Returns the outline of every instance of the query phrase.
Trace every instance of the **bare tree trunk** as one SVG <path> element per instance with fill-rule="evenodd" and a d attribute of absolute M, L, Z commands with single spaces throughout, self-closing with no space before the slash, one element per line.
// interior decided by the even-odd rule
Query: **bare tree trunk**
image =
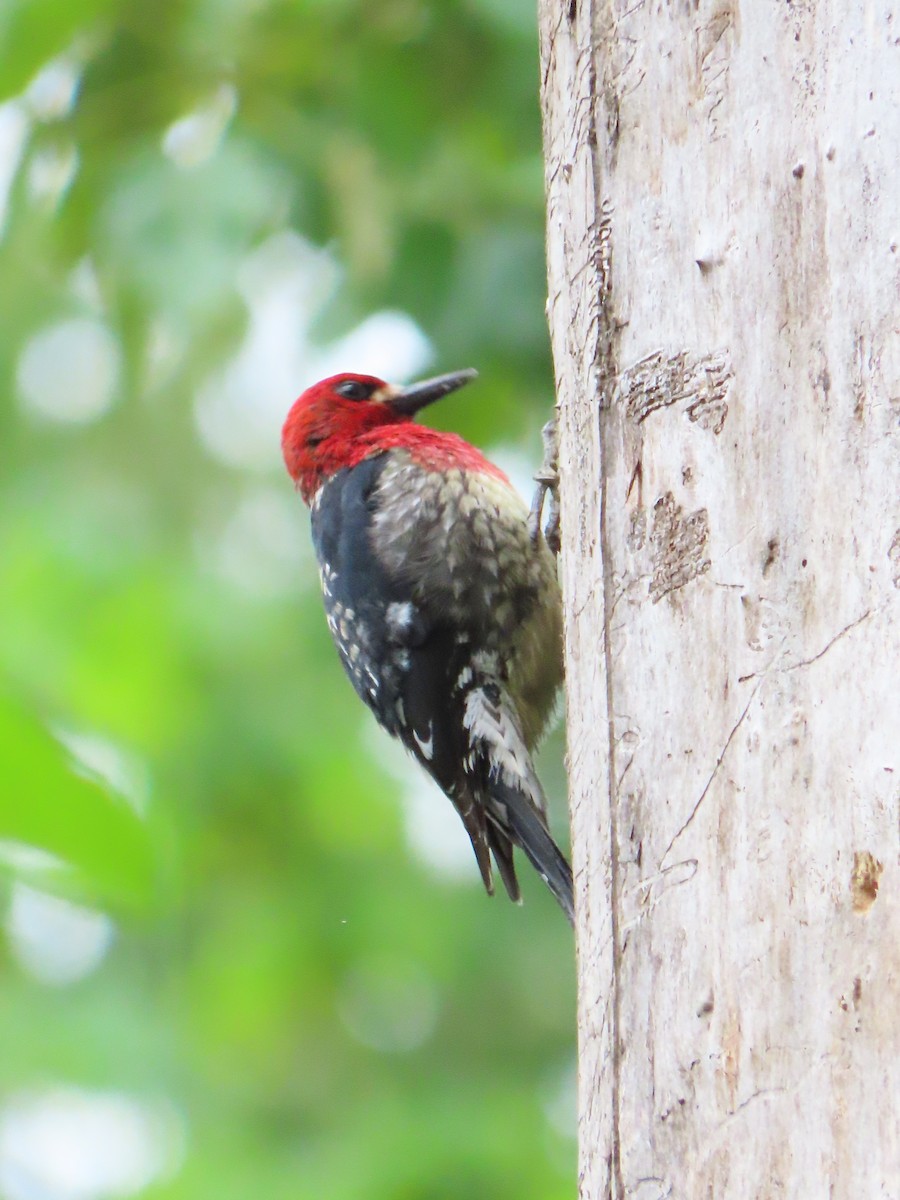
<path fill-rule="evenodd" d="M 569 747 L 579 952 L 581 1195 L 588 1199 L 900 1198 L 900 864 L 897 851 L 900 786 L 900 248 L 900 138 L 896 89 L 900 60 L 900 9 L 880 2 L 682 0 L 540 0 L 548 199 L 549 311 L 559 391 Z"/>

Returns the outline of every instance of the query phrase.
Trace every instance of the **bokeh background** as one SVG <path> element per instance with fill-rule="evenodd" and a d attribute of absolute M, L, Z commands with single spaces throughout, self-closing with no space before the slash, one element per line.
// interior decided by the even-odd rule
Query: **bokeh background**
<path fill-rule="evenodd" d="M 544 310 L 543 207 L 536 22 L 531 0 L 3 0 L 0 10 L 0 1194 L 3 1200 L 86 1200 L 135 1195 L 171 1200 L 430 1200 L 479 1197 L 552 1200 L 575 1193 L 572 936 L 551 897 L 526 868 L 523 909 L 484 896 L 462 827 L 448 805 L 376 729 L 342 675 L 322 618 L 305 514 L 280 464 L 279 427 L 292 398 L 321 375 L 351 368 L 397 380 L 474 365 L 482 378 L 428 414 L 486 448 L 526 490 L 553 392 Z M 561 841 L 565 839 L 561 735 L 556 732 L 541 761 Z"/>

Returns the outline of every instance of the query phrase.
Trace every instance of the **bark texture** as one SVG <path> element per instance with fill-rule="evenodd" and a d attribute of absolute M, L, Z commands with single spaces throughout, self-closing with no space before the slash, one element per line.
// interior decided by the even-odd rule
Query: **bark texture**
<path fill-rule="evenodd" d="M 900 302 L 900 137 L 896 82 L 900 68 L 900 12 L 893 3 L 756 0 L 540 0 L 548 203 L 549 312 L 559 395 L 569 748 L 579 953 L 581 1196 L 589 1199 L 900 1198 L 900 845 Z"/>

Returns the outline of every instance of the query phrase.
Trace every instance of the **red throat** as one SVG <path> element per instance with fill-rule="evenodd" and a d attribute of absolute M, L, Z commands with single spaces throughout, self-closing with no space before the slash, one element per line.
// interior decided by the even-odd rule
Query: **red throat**
<path fill-rule="evenodd" d="M 508 482 L 507 476 L 476 448 L 457 435 L 406 422 L 401 425 L 386 426 L 360 438 L 354 451 L 353 465 L 374 453 L 394 449 L 407 450 L 415 463 L 429 470 L 442 471 L 457 469 L 487 474 Z"/>

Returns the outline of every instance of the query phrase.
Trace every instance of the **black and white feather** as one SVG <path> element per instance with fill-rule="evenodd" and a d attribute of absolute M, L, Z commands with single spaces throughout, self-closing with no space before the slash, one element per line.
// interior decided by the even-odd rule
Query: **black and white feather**
<path fill-rule="evenodd" d="M 545 799 L 530 756 L 551 714 L 561 679 L 561 618 L 554 560 L 543 543 L 536 544 L 529 534 L 525 505 L 501 478 L 465 470 L 431 471 L 414 462 L 405 450 L 388 450 L 333 475 L 321 486 L 312 503 L 312 529 L 329 628 L 351 683 L 388 732 L 398 737 L 452 800 L 469 834 L 486 888 L 493 893 L 491 854 L 510 897 L 520 899 L 512 847 L 520 847 L 573 921 L 572 878 L 568 864 L 548 832 Z"/>

